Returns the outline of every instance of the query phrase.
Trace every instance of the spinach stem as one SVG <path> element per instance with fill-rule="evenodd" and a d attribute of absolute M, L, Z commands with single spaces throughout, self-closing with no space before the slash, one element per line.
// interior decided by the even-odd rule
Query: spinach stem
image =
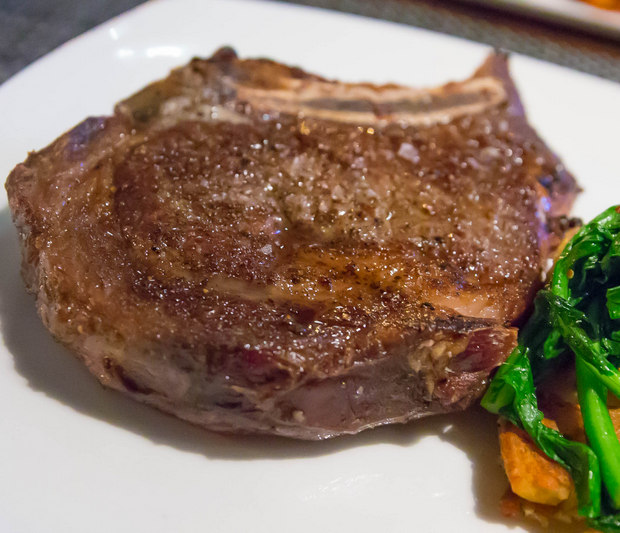
<path fill-rule="evenodd" d="M 576 356 L 577 387 L 580 406 L 586 434 L 591 447 L 599 459 L 602 479 L 615 509 L 620 509 L 620 442 L 616 434 L 607 406 L 607 389 L 597 378 L 595 370 L 583 357 Z"/>
<path fill-rule="evenodd" d="M 560 328 L 563 336 L 566 342 L 573 352 L 580 358 L 587 362 L 590 370 L 599 381 L 617 397 L 620 398 L 620 371 L 610 363 L 607 357 L 601 354 L 600 343 L 591 341 L 588 337 L 583 329 L 573 325 L 560 324 Z"/>
<path fill-rule="evenodd" d="M 507 418 L 527 432 L 546 455 L 568 469 L 575 483 L 579 514 L 587 518 L 591 526 L 606 533 L 620 533 L 620 442 L 616 434 L 607 405 L 607 394 L 612 393 L 620 398 L 620 372 L 616 366 L 620 352 L 620 205 L 614 205 L 581 228 L 565 247 L 555 265 L 549 287 L 538 292 L 533 314 L 519 334 L 519 344 L 496 373 L 482 401 L 484 407 Z M 577 374 L 578 392 L 584 426 L 589 445 L 570 440 L 542 423 L 542 413 L 538 408 L 535 385 L 557 366 L 567 362 L 571 351 L 574 355 Z M 601 498 L 603 487 L 609 497 Z"/>

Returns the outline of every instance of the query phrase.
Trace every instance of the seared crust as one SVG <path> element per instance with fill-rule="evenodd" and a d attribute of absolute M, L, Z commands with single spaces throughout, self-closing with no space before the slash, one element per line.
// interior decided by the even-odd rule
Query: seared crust
<path fill-rule="evenodd" d="M 541 275 L 567 224 L 563 223 L 577 191 L 575 182 L 526 122 L 503 56 L 492 55 L 470 80 L 425 92 L 396 86 L 346 85 L 266 60 L 240 60 L 227 48 L 208 60 L 196 59 L 117 106 L 114 116 L 90 118 L 17 166 L 6 181 L 10 207 L 24 247 L 24 277 L 45 323 L 55 337 L 77 353 L 101 382 L 178 416 L 213 429 L 274 433 L 303 438 L 320 438 L 465 407 L 481 394 L 490 371 L 505 358 L 517 340 L 512 325 L 527 309 L 541 281 Z"/>

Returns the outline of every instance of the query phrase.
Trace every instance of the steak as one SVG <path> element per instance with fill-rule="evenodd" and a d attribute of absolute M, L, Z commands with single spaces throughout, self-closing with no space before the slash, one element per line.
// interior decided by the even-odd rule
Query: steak
<path fill-rule="evenodd" d="M 208 59 L 196 59 L 117 105 L 113 116 L 89 118 L 13 169 L 6 184 L 12 215 L 22 241 L 24 280 L 36 297 L 39 314 L 52 335 L 77 355 L 103 384 L 186 420 L 217 431 L 270 433 L 306 439 L 320 439 L 433 414 L 465 409 L 482 394 L 490 374 L 516 344 L 516 322 L 526 313 L 570 221 L 566 217 L 578 190 L 575 181 L 527 123 L 504 56 L 493 53 L 470 79 L 429 90 L 335 82 L 265 59 L 241 60 L 227 47 Z"/>

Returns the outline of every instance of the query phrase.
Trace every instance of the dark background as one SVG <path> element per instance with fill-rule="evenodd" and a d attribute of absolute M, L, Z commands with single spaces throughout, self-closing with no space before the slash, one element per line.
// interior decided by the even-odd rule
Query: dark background
<path fill-rule="evenodd" d="M 466 2 L 427 0 L 293 0 L 289 2 L 332 9 L 400 22 L 466 38 L 546 60 L 620 82 L 620 39 L 615 41 L 567 28 L 560 28 L 519 16 L 477 7 Z M 52 49 L 91 28 L 143 2 L 145 0 L 0 0 L 0 83 Z"/>

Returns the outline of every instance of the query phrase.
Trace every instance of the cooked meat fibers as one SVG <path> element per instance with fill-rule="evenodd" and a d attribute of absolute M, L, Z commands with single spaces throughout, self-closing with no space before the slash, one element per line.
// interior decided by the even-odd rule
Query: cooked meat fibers
<path fill-rule="evenodd" d="M 507 356 L 517 341 L 514 323 L 528 309 L 548 262 L 566 228 L 565 217 L 578 189 L 573 179 L 527 123 L 503 56 L 493 54 L 470 79 L 429 90 L 335 82 L 268 60 L 240 60 L 231 49 L 222 49 L 209 59 L 196 59 L 116 106 L 114 115 L 87 119 L 15 168 L 7 182 L 10 206 L 23 246 L 23 272 L 28 289 L 36 295 L 39 315 L 56 339 L 71 349 L 101 382 L 162 410 L 213 430 L 270 433 L 308 439 L 319 439 L 432 414 L 464 409 L 481 395 L 490 372 Z"/>

